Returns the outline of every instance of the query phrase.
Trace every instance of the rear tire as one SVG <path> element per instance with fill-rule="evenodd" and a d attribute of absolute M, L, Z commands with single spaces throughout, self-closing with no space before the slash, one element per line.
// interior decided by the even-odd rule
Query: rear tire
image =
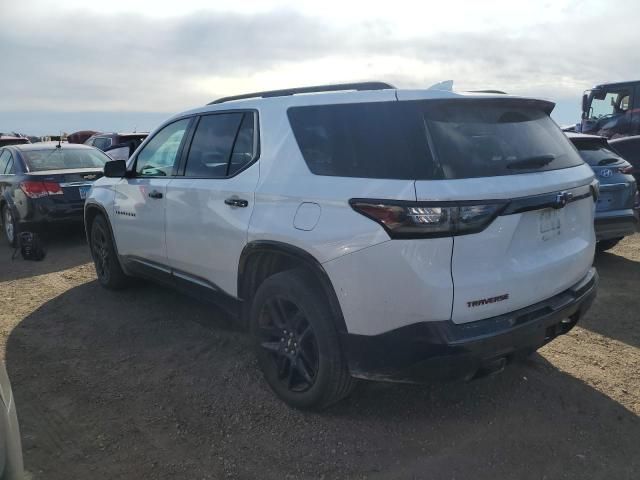
<path fill-rule="evenodd" d="M 18 242 L 17 241 L 18 236 L 17 233 L 17 226 L 11 210 L 9 206 L 5 204 L 2 207 L 1 216 L 4 235 L 8 243 L 12 247 L 16 247 Z"/>
<path fill-rule="evenodd" d="M 114 290 L 121 289 L 128 285 L 129 278 L 123 271 L 120 265 L 107 221 L 102 215 L 98 215 L 93 221 L 91 225 L 90 247 L 99 283 L 105 288 Z"/>
<path fill-rule="evenodd" d="M 610 249 L 616 246 L 623 238 L 624 237 L 619 237 L 621 238 L 617 238 L 611 239 L 598 241 L 596 244 L 596 252 L 601 253 Z"/>
<path fill-rule="evenodd" d="M 293 407 L 303 409 L 321 409 L 341 400 L 351 392 L 355 384 L 342 354 L 339 340 L 328 304 L 313 280 L 302 268 L 278 273 L 266 279 L 259 287 L 252 302 L 250 312 L 250 330 L 259 364 L 270 387 L 284 402 Z"/>

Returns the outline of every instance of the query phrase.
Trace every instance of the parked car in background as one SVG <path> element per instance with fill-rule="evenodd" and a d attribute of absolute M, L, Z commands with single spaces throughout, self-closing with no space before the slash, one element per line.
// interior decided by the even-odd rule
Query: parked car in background
<path fill-rule="evenodd" d="M 10 382 L 4 364 L 0 361 L 0 479 L 5 480 L 25 480 L 25 476 L 23 468 L 23 459 L 21 443 L 16 407 Z"/>
<path fill-rule="evenodd" d="M 0 204 L 1 220 L 5 237 L 11 246 L 16 246 L 19 231 L 43 232 L 49 225 L 64 223 L 82 223 L 84 200 L 94 181 L 102 176 L 105 163 L 111 159 L 99 150 L 85 145 L 49 143 L 38 144 L 16 145 L 0 148 Z"/>
<path fill-rule="evenodd" d="M 251 335 L 265 379 L 281 400 L 300 408 L 322 408 L 348 395 L 356 378 L 409 381 L 474 378 L 498 371 L 514 359 L 528 355 L 557 336 L 568 332 L 588 309 L 597 291 L 597 274 L 592 266 L 595 246 L 593 203 L 598 191 L 594 175 L 550 117 L 553 102 L 491 93 L 462 94 L 436 90 L 402 90 L 377 82 L 254 93 L 217 100 L 210 105 L 176 115 L 161 126 L 136 151 L 128 163 L 114 160 L 105 166 L 105 176 L 95 183 L 85 205 L 85 226 L 99 282 L 106 288 L 124 288 L 130 275 L 144 276 L 238 307 Z"/>
<path fill-rule="evenodd" d="M 0 135 L 0 147 L 11 145 L 27 144 L 31 142 L 30 141 L 29 138 L 25 137 L 10 136 L 4 135 Z"/>
<path fill-rule="evenodd" d="M 632 136 L 628 137 L 620 138 L 609 141 L 609 145 L 626 160 L 633 166 L 633 171 L 632 173 L 636 179 L 636 181 L 640 186 L 640 136 Z"/>
<path fill-rule="evenodd" d="M 67 141 L 70 143 L 83 144 L 92 136 L 98 133 L 98 132 L 91 130 L 86 130 L 82 131 L 78 131 L 67 135 Z"/>
<path fill-rule="evenodd" d="M 572 133 L 566 133 L 578 150 L 584 161 L 593 169 L 600 184 L 600 193 L 596 204 L 595 227 L 597 246 L 597 250 L 604 251 L 613 247 L 625 236 L 633 234 L 638 230 L 638 211 L 634 208 L 637 197 L 637 184 L 633 174 L 633 166 L 623 158 L 612 148 L 605 137 Z"/>
<path fill-rule="evenodd" d="M 112 159 L 121 160 L 127 160 L 130 156 L 149 134 L 141 131 L 136 133 L 102 133 L 96 134 L 87 139 L 84 143 L 98 148 L 108 154 Z"/>

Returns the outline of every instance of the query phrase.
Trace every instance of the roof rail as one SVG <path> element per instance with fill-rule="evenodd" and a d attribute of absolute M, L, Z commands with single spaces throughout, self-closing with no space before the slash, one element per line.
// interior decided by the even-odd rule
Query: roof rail
<path fill-rule="evenodd" d="M 495 94 L 502 94 L 506 95 L 508 93 L 500 90 L 495 90 L 489 89 L 487 90 L 476 90 L 468 91 L 468 93 L 476 93 Z"/>
<path fill-rule="evenodd" d="M 252 98 L 264 98 L 288 96 L 305 93 L 327 92 L 351 90 L 371 90 L 394 89 L 396 87 L 384 82 L 360 82 L 358 83 L 353 83 L 335 84 L 314 86 L 277 90 L 257 92 L 220 98 L 207 104 L 209 105 L 218 104 L 230 101 Z"/>

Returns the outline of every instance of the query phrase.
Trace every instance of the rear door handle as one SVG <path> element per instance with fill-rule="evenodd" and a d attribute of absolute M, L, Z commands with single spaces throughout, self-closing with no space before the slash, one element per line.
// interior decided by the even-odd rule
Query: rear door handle
<path fill-rule="evenodd" d="M 235 198 L 228 198 L 224 200 L 224 204 L 231 206 L 237 207 L 241 207 L 243 208 L 248 206 L 248 201 L 243 199 Z"/>
<path fill-rule="evenodd" d="M 163 198 L 163 194 L 160 192 L 156 190 L 152 190 L 148 195 L 150 198 L 159 199 Z"/>

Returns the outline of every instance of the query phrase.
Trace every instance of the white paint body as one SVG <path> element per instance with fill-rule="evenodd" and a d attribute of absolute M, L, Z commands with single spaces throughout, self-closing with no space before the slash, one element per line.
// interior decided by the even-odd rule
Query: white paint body
<path fill-rule="evenodd" d="M 311 174 L 293 136 L 286 112 L 290 106 L 461 97 L 450 92 L 383 90 L 375 91 L 326 93 L 234 101 L 204 107 L 173 117 L 177 118 L 218 111 L 254 109 L 259 117 L 260 159 L 237 176 L 227 179 L 188 179 L 177 177 L 155 179 L 145 186 L 140 179 L 99 179 L 86 202 L 101 204 L 108 213 L 120 255 L 141 257 L 206 280 L 233 296 L 237 296 L 238 267 L 242 250 L 249 242 L 270 240 L 304 249 L 324 267 L 336 292 L 349 333 L 375 335 L 417 322 L 451 320 L 459 324 L 506 313 L 542 301 L 576 283 L 590 268 L 594 255 L 593 204 L 591 197 L 572 203 L 562 210 L 562 232 L 554 238 L 541 240 L 539 229 L 539 211 L 497 217 L 483 232 L 463 236 L 409 240 L 392 240 L 380 225 L 353 210 L 348 203 L 351 198 L 406 200 L 479 200 L 516 198 L 589 185 L 594 175 L 587 165 L 546 172 L 486 178 L 422 181 L 331 177 Z M 469 309 L 466 302 L 507 294 L 506 300 Z M 248 209 L 224 205 L 225 198 L 239 197 L 249 201 Z M 162 200 L 149 199 L 144 193 L 151 188 L 163 189 Z M 116 214 L 121 209 L 136 216 Z M 138 151 L 155 135 L 151 134 Z"/>

